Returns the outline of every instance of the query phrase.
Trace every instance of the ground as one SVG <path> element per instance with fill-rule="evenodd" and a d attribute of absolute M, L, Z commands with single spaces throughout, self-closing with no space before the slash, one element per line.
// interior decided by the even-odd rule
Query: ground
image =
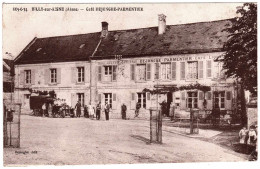
<path fill-rule="evenodd" d="M 149 144 L 150 133 L 149 126 L 149 121 L 145 120 L 128 120 L 114 119 L 107 121 L 103 120 L 99 121 L 82 118 L 56 118 L 38 117 L 23 115 L 21 117 L 21 148 L 4 148 L 4 165 L 28 165 L 47 164 L 52 165 L 75 164 L 121 164 L 144 163 L 168 163 L 191 162 L 235 161 L 246 161 L 245 156 L 210 142 L 177 134 L 168 127 L 163 127 L 163 144 Z"/>

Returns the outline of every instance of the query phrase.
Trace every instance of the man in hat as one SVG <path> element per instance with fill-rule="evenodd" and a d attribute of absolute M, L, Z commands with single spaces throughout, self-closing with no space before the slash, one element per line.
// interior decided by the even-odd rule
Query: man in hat
<path fill-rule="evenodd" d="M 76 117 L 80 117 L 81 115 L 81 106 L 80 101 L 78 101 L 75 107 L 76 111 Z"/>
<path fill-rule="evenodd" d="M 106 100 L 105 105 L 105 112 L 106 120 L 109 120 L 109 114 L 110 106 L 107 102 Z"/>

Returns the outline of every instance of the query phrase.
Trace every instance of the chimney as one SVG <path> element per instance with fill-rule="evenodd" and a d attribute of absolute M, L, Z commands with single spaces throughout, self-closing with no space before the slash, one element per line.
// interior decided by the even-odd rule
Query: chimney
<path fill-rule="evenodd" d="M 160 34 L 164 34 L 166 29 L 166 16 L 163 14 L 159 14 L 158 17 L 158 32 L 159 36 Z"/>
<path fill-rule="evenodd" d="M 105 38 L 106 36 L 107 38 L 108 30 L 108 23 L 106 22 L 102 22 L 102 26 L 101 37 Z"/>

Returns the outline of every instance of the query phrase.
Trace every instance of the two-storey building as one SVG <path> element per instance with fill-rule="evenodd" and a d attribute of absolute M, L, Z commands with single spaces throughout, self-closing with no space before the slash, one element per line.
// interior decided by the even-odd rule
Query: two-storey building
<path fill-rule="evenodd" d="M 162 14 L 158 16 L 158 26 L 154 27 L 128 30 L 108 31 L 108 23 L 102 21 L 102 28 L 101 32 L 77 35 L 43 38 L 35 38 L 19 55 L 15 60 L 16 82 L 16 98 L 28 108 L 30 93 L 28 89 L 41 90 L 49 91 L 54 89 L 58 98 L 66 100 L 67 104 L 74 106 L 78 100 L 84 105 L 89 103 L 94 104 L 100 101 L 103 105 L 106 101 L 111 105 L 112 111 L 112 117 L 120 117 L 120 110 L 123 103 L 127 106 L 130 116 L 133 116 L 137 101 L 141 103 L 142 113 L 147 113 L 150 107 L 156 107 L 158 103 L 164 100 L 170 104 L 184 110 L 188 108 L 194 108 L 205 109 L 203 103 L 206 98 L 207 102 L 206 109 L 219 108 L 225 110 L 231 110 L 234 96 L 234 87 L 232 79 L 226 79 L 222 70 L 222 63 L 216 62 L 215 59 L 223 54 L 223 45 L 227 38 L 228 34 L 223 29 L 230 26 L 231 22 L 228 20 L 177 25 L 166 25 L 166 16 Z M 144 94 L 143 89 L 153 89 L 157 86 L 182 86 L 197 83 L 211 87 L 211 91 L 204 93 L 198 90 L 180 91 L 158 95 L 153 95 L 147 92 Z"/>

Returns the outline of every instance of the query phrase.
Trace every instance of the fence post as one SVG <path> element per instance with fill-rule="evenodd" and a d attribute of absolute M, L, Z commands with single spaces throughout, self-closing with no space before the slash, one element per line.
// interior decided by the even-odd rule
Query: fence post
<path fill-rule="evenodd" d="M 18 104 L 18 143 L 17 147 L 20 148 L 20 123 L 21 109 L 21 104 Z"/>
<path fill-rule="evenodd" d="M 191 108 L 190 111 L 190 134 L 193 134 L 193 129 L 194 131 L 193 127 L 194 129 L 193 122 L 194 116 L 194 112 Z"/>
<path fill-rule="evenodd" d="M 152 143 L 152 109 L 150 109 L 150 143 Z"/>

